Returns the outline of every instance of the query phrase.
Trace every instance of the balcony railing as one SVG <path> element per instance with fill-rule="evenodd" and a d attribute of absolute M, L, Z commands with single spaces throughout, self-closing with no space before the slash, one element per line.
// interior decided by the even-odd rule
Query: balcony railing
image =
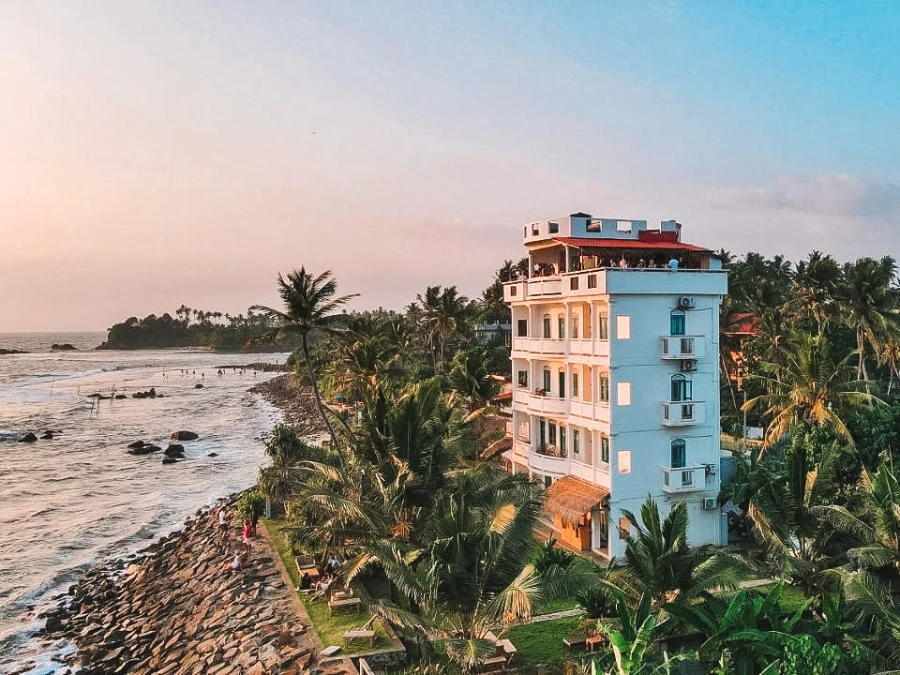
<path fill-rule="evenodd" d="M 536 453 L 547 457 L 562 458 L 567 458 L 567 451 L 554 444 L 538 444 L 535 450 Z"/>
<path fill-rule="evenodd" d="M 661 420 L 663 425 L 668 426 L 685 426 L 705 423 L 705 401 L 664 401 L 661 405 Z"/>
<path fill-rule="evenodd" d="M 611 484 L 610 479 L 609 465 L 593 466 L 584 463 L 574 459 L 571 463 L 571 474 L 595 484 L 610 487 Z"/>
<path fill-rule="evenodd" d="M 706 481 L 706 467 L 702 465 L 683 467 L 676 468 L 670 467 L 662 467 L 663 483 L 663 490 L 668 493 L 678 493 L 696 491 L 705 489 Z"/>
<path fill-rule="evenodd" d="M 563 355 L 567 354 L 580 355 L 609 356 L 609 340 L 572 339 L 564 340 L 547 338 L 513 337 L 512 342 L 512 352 L 526 352 L 534 354 L 542 354 Z"/>
<path fill-rule="evenodd" d="M 704 336 L 695 335 L 689 336 L 667 336 L 661 336 L 661 358 L 666 359 L 694 359 L 703 358 L 705 350 L 705 343 Z"/>
<path fill-rule="evenodd" d="M 522 399 L 526 404 L 530 410 L 540 413 L 559 414 L 566 414 L 568 410 L 568 403 L 567 399 L 550 396 L 541 389 L 537 389 L 532 393 L 526 394 Z"/>

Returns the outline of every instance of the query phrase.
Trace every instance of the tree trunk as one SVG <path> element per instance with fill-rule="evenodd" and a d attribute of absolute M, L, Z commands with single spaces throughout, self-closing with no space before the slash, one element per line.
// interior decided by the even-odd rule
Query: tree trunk
<path fill-rule="evenodd" d="M 341 466 L 343 466 L 343 460 L 339 443 L 333 427 L 329 419 L 320 395 L 314 370 L 308 346 L 306 333 L 301 336 L 302 347 L 310 381 L 317 404 L 318 409 L 331 437 L 333 446 L 338 456 Z"/>
<path fill-rule="evenodd" d="M 869 380 L 865 363 L 865 335 L 862 329 L 857 329 L 857 340 L 859 355 L 858 377 L 862 375 L 866 388 L 866 393 L 869 394 L 870 392 Z"/>

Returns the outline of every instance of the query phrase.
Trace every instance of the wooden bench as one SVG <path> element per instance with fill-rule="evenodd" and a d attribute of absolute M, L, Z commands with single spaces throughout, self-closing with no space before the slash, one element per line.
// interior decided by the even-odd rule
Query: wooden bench
<path fill-rule="evenodd" d="M 344 631 L 343 636 L 345 647 L 351 642 L 355 640 L 369 640 L 370 647 L 374 647 L 375 635 L 375 631 L 368 629 L 357 629 L 351 630 Z"/>
<path fill-rule="evenodd" d="M 565 644 L 569 651 L 586 646 L 586 641 L 589 634 L 583 630 L 577 631 L 568 635 L 563 639 L 563 643 Z"/>
<path fill-rule="evenodd" d="M 308 575 L 313 582 L 320 576 L 318 569 L 315 565 L 315 559 L 311 556 L 299 556 L 295 558 L 295 563 L 299 573 L 301 574 L 301 578 L 304 573 Z"/>
<path fill-rule="evenodd" d="M 585 637 L 585 644 L 589 651 L 594 651 L 594 648 L 598 645 L 602 646 L 607 642 L 606 637 L 599 634 L 596 634 Z"/>
<path fill-rule="evenodd" d="M 482 664 L 482 672 L 500 672 L 505 671 L 507 663 L 507 658 L 504 656 L 497 656 L 486 659 Z"/>
<path fill-rule="evenodd" d="M 328 602 L 329 614 L 333 613 L 344 608 L 350 608 L 356 612 L 361 608 L 361 599 L 357 597 L 352 597 L 340 600 L 332 600 Z"/>

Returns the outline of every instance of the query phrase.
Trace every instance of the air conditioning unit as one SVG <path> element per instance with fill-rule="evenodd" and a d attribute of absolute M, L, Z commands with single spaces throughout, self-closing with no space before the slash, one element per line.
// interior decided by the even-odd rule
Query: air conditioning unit
<path fill-rule="evenodd" d="M 707 477 L 716 475 L 718 467 L 717 468 L 716 464 L 709 463 L 704 465 L 705 467 L 705 473 Z"/>
<path fill-rule="evenodd" d="M 697 367 L 697 359 L 685 359 L 680 362 L 680 370 L 683 372 L 692 372 L 696 371 Z"/>
<path fill-rule="evenodd" d="M 717 499 L 714 497 L 707 497 L 702 499 L 701 503 L 702 509 L 708 511 L 717 510 L 718 506 Z"/>
<path fill-rule="evenodd" d="M 686 296 L 678 297 L 677 306 L 680 309 L 693 309 L 695 306 L 695 302 L 694 298 Z"/>

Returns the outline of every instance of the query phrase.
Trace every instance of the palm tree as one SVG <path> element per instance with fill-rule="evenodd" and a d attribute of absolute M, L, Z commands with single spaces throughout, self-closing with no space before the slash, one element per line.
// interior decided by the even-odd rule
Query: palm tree
<path fill-rule="evenodd" d="M 814 512 L 839 532 L 851 535 L 858 541 L 858 545 L 848 550 L 847 554 L 858 567 L 875 572 L 890 567 L 895 579 L 900 579 L 900 482 L 888 465 L 882 464 L 874 475 L 863 468 L 858 488 L 858 495 L 861 502 L 852 512 L 842 505 L 833 504 L 819 507 Z"/>
<path fill-rule="evenodd" d="M 451 387 L 468 401 L 469 411 L 473 412 L 489 404 L 497 395 L 500 388 L 498 383 L 492 376 L 490 372 L 490 355 L 485 348 L 476 347 L 471 349 L 461 350 L 457 352 L 452 362 L 449 377 Z"/>
<path fill-rule="evenodd" d="M 541 510 L 540 485 L 523 474 L 507 475 L 490 463 L 450 472 L 451 485 L 438 496 L 425 528 L 425 542 L 415 549 L 392 543 L 379 556 L 379 561 L 387 576 L 408 600 L 408 607 L 382 601 L 371 606 L 375 613 L 394 624 L 430 634 L 441 633 L 447 635 L 445 647 L 448 657 L 466 673 L 474 673 L 495 648 L 486 635 L 491 631 L 528 618 L 541 595 L 540 578 L 533 566 L 526 563 L 530 553 L 532 531 Z"/>
<path fill-rule="evenodd" d="M 864 379 L 869 392 L 869 379 L 866 367 L 865 348 L 867 343 L 877 352 L 886 340 L 897 335 L 900 328 L 898 293 L 892 285 L 897 271 L 896 261 L 888 255 L 877 261 L 870 258 L 863 258 L 843 266 L 841 283 L 837 285 L 834 292 L 842 320 L 856 334 L 858 358 L 858 377 Z"/>
<path fill-rule="evenodd" d="M 677 502 L 663 520 L 656 502 L 649 496 L 640 507 L 640 520 L 631 511 L 623 510 L 622 514 L 632 526 L 626 538 L 625 567 L 612 572 L 607 586 L 620 588 L 633 598 L 647 596 L 659 607 L 678 598 L 683 600 L 703 590 L 715 587 L 727 587 L 735 585 L 734 566 L 729 559 L 717 556 L 709 557 L 705 548 L 692 549 L 687 539 L 688 521 L 687 503 Z"/>
<path fill-rule="evenodd" d="M 443 368 L 447 340 L 453 335 L 461 336 L 465 333 L 466 324 L 470 311 L 467 298 L 458 294 L 455 286 L 446 287 L 442 289 L 438 286 L 432 286 L 427 288 L 424 296 L 418 294 L 417 298 L 422 307 L 422 318 L 427 329 L 433 356 L 435 371 L 440 372 Z"/>
<path fill-rule="evenodd" d="M 828 340 L 824 334 L 811 334 L 795 328 L 788 336 L 782 350 L 782 362 L 764 362 L 759 365 L 761 373 L 750 376 L 764 384 L 765 393 L 750 399 L 741 408 L 747 412 L 758 408 L 770 421 L 767 431 L 769 445 L 782 437 L 792 424 L 799 421 L 826 427 L 853 444 L 853 440 L 841 416 L 842 412 L 864 405 L 883 402 L 870 394 L 856 391 L 852 366 L 847 365 L 852 353 L 836 364 L 831 360 Z"/>
<path fill-rule="evenodd" d="M 681 655 L 671 658 L 664 654 L 662 663 L 654 662 L 652 656 L 652 649 L 654 641 L 663 631 L 666 621 L 659 622 L 651 611 L 651 599 L 649 595 L 642 595 L 634 612 L 630 608 L 620 593 L 616 599 L 619 626 L 615 628 L 601 621 L 597 623 L 598 631 L 607 638 L 614 655 L 615 663 L 613 668 L 608 671 L 611 675 L 670 675 L 675 672 L 671 667 L 685 659 Z M 591 666 L 591 675 L 600 675 L 601 669 L 599 660 L 593 660 Z"/>
<path fill-rule="evenodd" d="M 301 486 L 300 463 L 314 456 L 311 449 L 300 440 L 295 429 L 287 424 L 275 424 L 265 443 L 265 453 L 272 460 L 269 466 L 259 468 L 259 486 L 266 499 L 282 503 L 286 514 L 290 514 L 290 503 L 296 496 Z"/>
<path fill-rule="evenodd" d="M 811 317 L 822 331 L 835 315 L 835 303 L 834 294 L 840 281 L 841 269 L 832 256 L 814 250 L 806 259 L 797 264 L 794 279 L 794 296 L 790 304 L 795 315 L 799 317 Z"/>
<path fill-rule="evenodd" d="M 277 324 L 277 334 L 298 333 L 310 381 L 319 412 L 329 432 L 334 447 L 340 454 L 340 448 L 336 434 L 327 413 L 319 391 L 317 379 L 309 349 L 309 335 L 313 330 L 328 328 L 339 315 L 333 314 L 337 309 L 359 294 L 354 294 L 336 297 L 337 285 L 330 270 L 314 276 L 302 268 L 289 273 L 285 279 L 279 272 L 278 279 L 279 293 L 286 309 L 282 311 L 264 306 L 256 305 L 250 308 L 262 312 L 265 317 Z"/>

